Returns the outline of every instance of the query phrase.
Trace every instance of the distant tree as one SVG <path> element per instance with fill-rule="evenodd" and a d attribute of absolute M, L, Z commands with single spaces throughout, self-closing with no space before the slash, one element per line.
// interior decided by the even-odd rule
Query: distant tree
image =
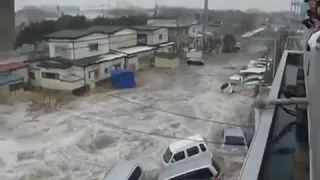
<path fill-rule="evenodd" d="M 85 16 L 78 16 L 62 15 L 56 22 L 56 29 L 60 30 L 65 29 L 81 29 L 88 28 L 90 25 L 89 21 L 87 20 Z"/>
<path fill-rule="evenodd" d="M 39 22 L 31 23 L 23 28 L 18 34 L 15 43 L 15 49 L 20 47 L 25 44 L 34 45 L 34 50 L 36 51 L 38 47 L 39 43 L 43 41 L 45 37 L 45 35 L 52 33 L 56 31 L 55 21 L 41 21 Z"/>

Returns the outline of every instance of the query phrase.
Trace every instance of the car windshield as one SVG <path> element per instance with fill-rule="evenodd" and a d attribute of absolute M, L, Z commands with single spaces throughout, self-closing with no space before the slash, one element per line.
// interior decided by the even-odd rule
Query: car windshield
<path fill-rule="evenodd" d="M 168 147 L 165 153 L 164 152 L 163 158 L 164 162 L 169 163 L 170 160 L 173 154 L 169 148 Z"/>
<path fill-rule="evenodd" d="M 245 141 L 243 137 L 237 136 L 226 136 L 225 143 L 227 145 L 243 146 L 245 145 Z"/>

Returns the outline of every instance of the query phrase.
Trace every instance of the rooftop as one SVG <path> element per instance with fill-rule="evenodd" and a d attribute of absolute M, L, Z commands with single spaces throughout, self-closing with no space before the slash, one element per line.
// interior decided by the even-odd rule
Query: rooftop
<path fill-rule="evenodd" d="M 90 35 L 96 33 L 108 34 L 112 34 L 125 28 L 124 26 L 93 26 L 87 29 L 75 30 L 68 29 L 70 30 L 64 30 L 53 33 L 46 36 L 46 38 L 53 39 L 68 39 L 73 40 Z"/>
<path fill-rule="evenodd" d="M 161 29 L 161 27 L 154 26 L 150 26 L 146 25 L 148 26 L 135 26 L 131 27 L 132 29 L 140 31 L 155 31 Z"/>
<path fill-rule="evenodd" d="M 22 68 L 26 66 L 23 62 L 7 62 L 9 63 L 1 64 L 0 65 L 0 73 L 4 73 L 7 72 L 14 70 L 16 70 Z"/>
<path fill-rule="evenodd" d="M 196 135 L 195 135 L 185 138 L 187 139 L 177 141 L 173 143 L 170 144 L 169 147 L 172 152 L 176 152 L 182 149 L 183 148 L 187 147 L 198 142 L 205 142 L 203 137 L 201 136 L 203 135 L 198 134 Z"/>
<path fill-rule="evenodd" d="M 108 54 L 93 56 L 76 60 L 72 60 L 63 58 L 62 57 L 46 58 L 42 58 L 38 60 L 42 63 L 38 64 L 38 67 L 49 68 L 63 69 L 67 69 L 74 65 L 74 66 L 85 67 L 107 61 L 111 61 L 119 58 L 127 56 L 126 54 L 116 53 L 108 53 Z"/>
<path fill-rule="evenodd" d="M 133 54 L 137 53 L 151 50 L 155 49 L 155 47 L 151 46 L 135 46 L 131 47 L 123 48 L 117 50 L 117 52 L 128 54 L 130 55 Z"/>
<path fill-rule="evenodd" d="M 0 85 L 10 84 L 16 82 L 24 80 L 22 79 L 24 78 L 18 75 L 8 74 L 0 74 Z"/>

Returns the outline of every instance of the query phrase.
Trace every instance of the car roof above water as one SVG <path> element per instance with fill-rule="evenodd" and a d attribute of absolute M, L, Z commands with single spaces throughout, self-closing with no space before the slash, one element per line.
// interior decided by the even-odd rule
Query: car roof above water
<path fill-rule="evenodd" d="M 208 154 L 203 154 L 195 158 L 187 160 L 183 162 L 176 164 L 173 165 L 165 169 L 165 171 L 160 174 L 158 178 L 158 180 L 166 180 L 166 179 L 174 177 L 184 173 L 190 172 L 198 169 L 212 166 L 212 161 L 213 161 L 212 157 Z M 215 169 L 219 169 L 221 167 L 214 167 Z"/>
<path fill-rule="evenodd" d="M 138 166 L 137 162 L 125 160 L 120 160 L 120 161 L 116 163 L 116 164 L 111 170 L 111 171 L 104 176 L 103 180 L 122 180 L 127 179 L 128 175 L 134 170 L 134 168 Z"/>
<path fill-rule="evenodd" d="M 205 143 L 204 138 L 199 134 L 198 134 L 191 136 L 186 138 L 186 139 L 174 142 L 169 145 L 169 147 L 172 152 L 176 152 L 181 150 L 182 149 L 189 147 L 195 144 Z"/>
<path fill-rule="evenodd" d="M 243 136 L 244 134 L 241 128 L 239 127 L 228 127 L 230 128 L 226 128 L 224 131 L 224 135 L 227 136 Z"/>

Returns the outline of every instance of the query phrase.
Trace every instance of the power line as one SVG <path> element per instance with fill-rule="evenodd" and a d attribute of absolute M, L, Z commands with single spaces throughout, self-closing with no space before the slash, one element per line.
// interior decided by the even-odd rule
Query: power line
<path fill-rule="evenodd" d="M 218 121 L 208 119 L 197 117 L 192 116 L 179 113 L 175 112 L 173 112 L 157 108 L 151 105 L 147 105 L 139 102 L 137 102 L 123 98 L 119 96 L 113 95 L 107 95 L 109 96 L 118 99 L 134 104 L 142 106 L 148 108 L 153 109 L 157 111 L 163 112 L 165 113 L 174 115 L 187 118 L 190 119 L 195 119 L 206 122 L 218 124 L 231 126 L 240 127 L 248 128 L 249 127 L 255 127 L 252 125 L 253 126 L 245 125 L 241 125 L 229 123 Z"/>
<path fill-rule="evenodd" d="M 204 142 L 202 141 L 191 139 L 185 138 L 169 135 L 154 133 L 146 132 L 138 130 L 132 129 L 127 128 L 119 126 L 114 124 L 108 123 L 106 123 L 103 119 L 95 117 L 97 119 L 101 120 L 101 124 L 108 126 L 111 128 L 114 128 L 120 130 L 142 134 L 148 135 L 151 136 L 155 136 L 165 138 L 181 140 L 187 140 L 197 142 Z M 214 144 L 225 144 L 222 142 L 206 141 L 205 139 L 206 144 L 207 143 Z M 75 115 L 71 114 L 74 116 L 80 118 L 84 120 L 90 120 L 90 117 L 85 118 L 78 115 Z"/>

